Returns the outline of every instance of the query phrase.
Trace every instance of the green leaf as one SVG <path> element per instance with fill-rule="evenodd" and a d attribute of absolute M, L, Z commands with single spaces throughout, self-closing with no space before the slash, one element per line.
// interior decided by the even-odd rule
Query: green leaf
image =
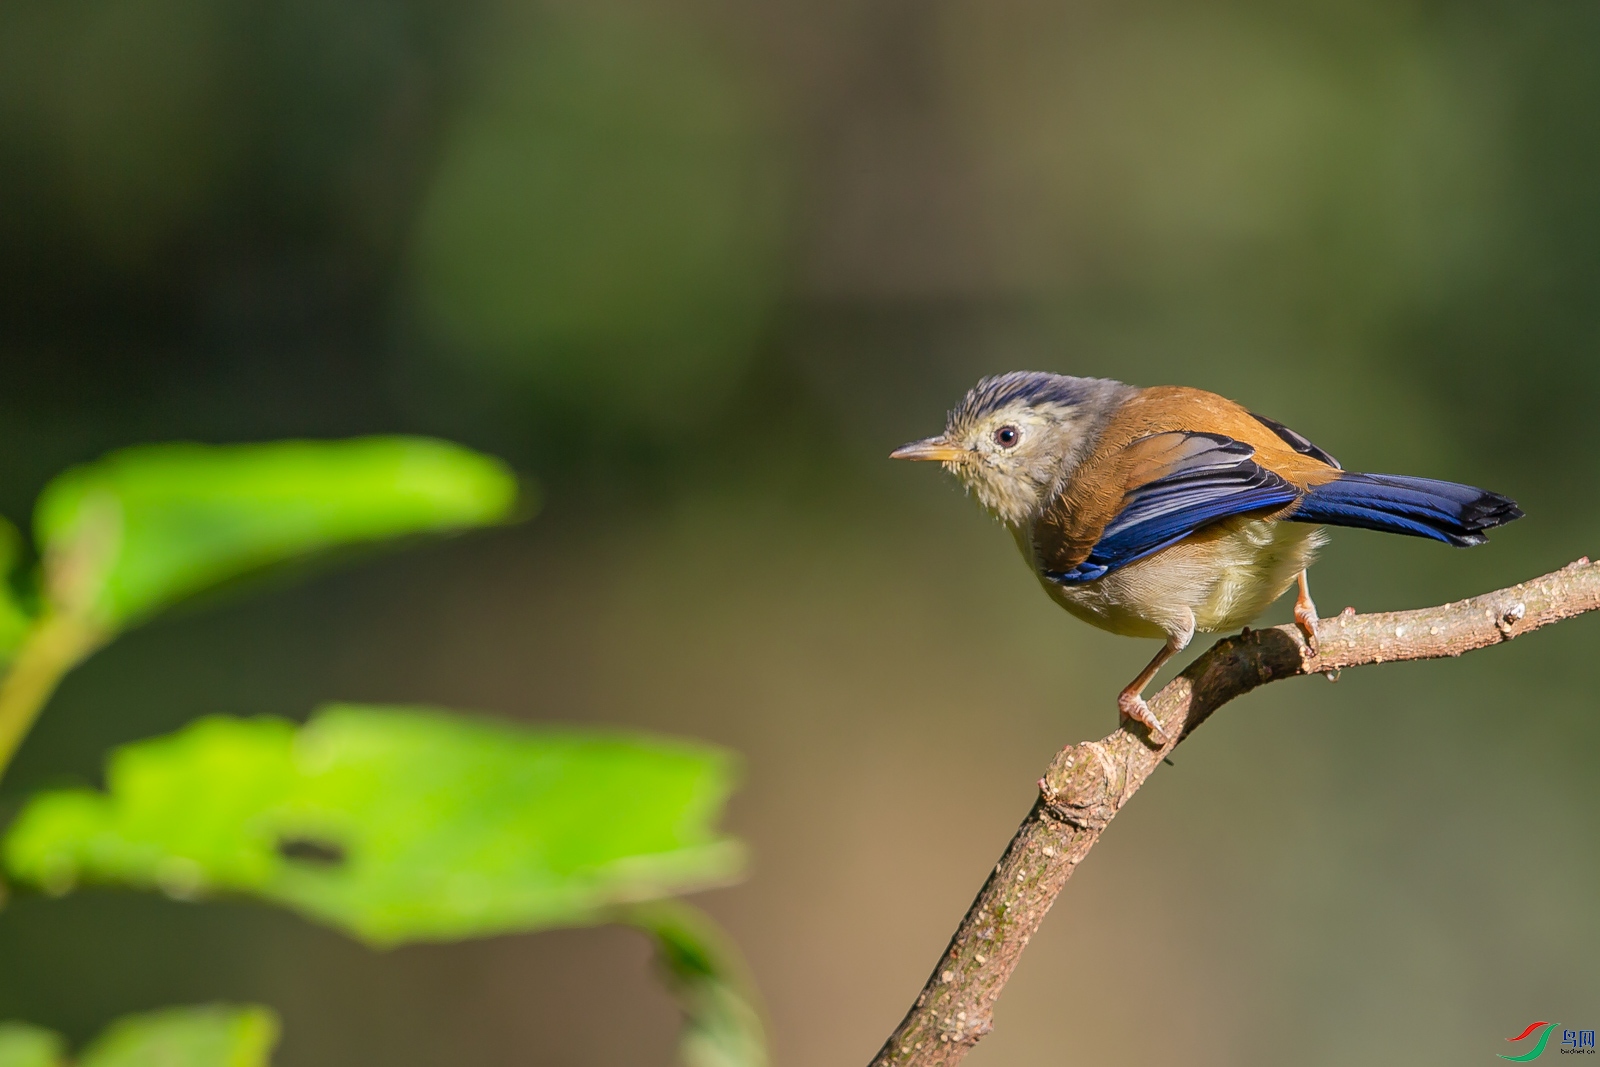
<path fill-rule="evenodd" d="M 266 1008 L 215 1006 L 176 1008 L 123 1018 L 114 1023 L 83 1053 L 77 1067 L 267 1067 L 280 1030 L 275 1015 Z"/>
<path fill-rule="evenodd" d="M 35 511 L 35 534 L 48 564 L 50 593 L 57 607 L 86 612 L 105 625 L 123 625 L 180 598 L 237 575 L 318 550 L 421 532 L 455 530 L 505 520 L 516 501 L 516 479 L 501 462 L 452 444 L 422 438 L 378 437 L 330 442 L 295 441 L 245 445 L 168 444 L 133 447 L 61 474 L 45 489 Z"/>
<path fill-rule="evenodd" d="M 64 1041 L 58 1034 L 27 1024 L 15 1022 L 0 1023 L 0 1067 L 59 1067 L 63 1061 L 64 1051 Z"/>
<path fill-rule="evenodd" d="M 78 1067 L 266 1067 L 279 1033 L 278 1019 L 272 1011 L 258 1006 L 209 1005 L 168 1009 L 125 1017 L 112 1023 L 76 1062 Z M 65 1041 L 57 1034 L 26 1023 L 0 1023 L 0 1067 L 65 1067 Z"/>
<path fill-rule="evenodd" d="M 683 741 L 556 728 L 535 728 L 426 710 L 343 705 L 323 710 L 301 729 L 279 719 L 205 718 L 174 734 L 120 748 L 109 761 L 108 794 L 79 790 L 41 794 L 29 801 L 4 838 L 4 863 L 17 879 L 60 893 L 82 879 L 158 887 L 179 898 L 229 891 L 260 895 L 381 945 L 604 921 L 601 908 L 651 899 L 731 880 L 742 864 L 740 847 L 711 828 L 731 787 L 732 757 L 720 750 Z"/>

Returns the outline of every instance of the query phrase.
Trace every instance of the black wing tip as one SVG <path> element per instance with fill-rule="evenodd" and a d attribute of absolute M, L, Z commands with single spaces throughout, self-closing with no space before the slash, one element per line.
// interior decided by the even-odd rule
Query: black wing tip
<path fill-rule="evenodd" d="M 1296 452 L 1317 460 L 1337 470 L 1343 469 L 1338 460 L 1305 437 L 1284 424 L 1254 412 L 1248 412 L 1251 416 L 1270 429 Z"/>

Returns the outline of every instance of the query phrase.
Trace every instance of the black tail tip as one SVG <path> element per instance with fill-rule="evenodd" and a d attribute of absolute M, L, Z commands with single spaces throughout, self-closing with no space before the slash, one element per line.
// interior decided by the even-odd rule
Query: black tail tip
<path fill-rule="evenodd" d="M 1483 531 L 1495 528 L 1524 517 L 1524 513 L 1512 499 L 1497 493 L 1484 491 L 1480 496 L 1462 509 L 1460 520 L 1463 530 L 1457 543 L 1463 546 L 1472 546 L 1485 543 L 1487 538 Z"/>

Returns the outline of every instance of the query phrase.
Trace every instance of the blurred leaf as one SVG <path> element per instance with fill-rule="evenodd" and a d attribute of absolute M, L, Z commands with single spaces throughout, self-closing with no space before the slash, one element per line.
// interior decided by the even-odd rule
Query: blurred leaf
<path fill-rule="evenodd" d="M 181 899 L 219 891 L 249 892 L 347 930 L 373 944 L 443 939 L 602 921 L 597 909 L 729 881 L 742 865 L 739 845 L 711 828 L 731 787 L 731 758 L 721 750 L 682 741 L 555 728 L 531 728 L 426 710 L 342 705 L 324 709 L 301 729 L 279 719 L 206 718 L 172 735 L 127 746 L 114 753 L 107 772 L 109 794 L 80 790 L 45 793 L 30 801 L 5 837 L 4 860 L 16 877 L 58 893 L 85 879 L 160 888 Z"/>
<path fill-rule="evenodd" d="M 255 1006 L 239 1008 L 217 1005 L 200 1007 L 175 1008 L 124 1018 L 113 1023 L 82 1055 L 77 1067 L 266 1067 L 279 1033 L 278 1021 L 270 1010 Z"/>
<path fill-rule="evenodd" d="M 59 1035 L 47 1030 L 24 1023 L 7 1022 L 0 1024 L 0 1067 L 58 1067 L 62 1062 L 64 1051 L 64 1041 Z"/>
<path fill-rule="evenodd" d="M 753 985 L 743 973 L 736 950 L 718 927 L 703 913 L 679 901 L 662 901 L 633 907 L 624 912 L 627 920 L 655 937 L 663 977 L 686 1017 L 680 1044 L 680 1058 L 685 1067 L 764 1067 L 769 1062 L 761 1014 L 754 1004 Z"/>
<path fill-rule="evenodd" d="M 75 1062 L 78 1067 L 266 1067 L 280 1030 L 274 1012 L 258 1006 L 237 1007 L 209 1005 L 168 1009 L 125 1017 L 112 1023 Z M 65 1043 L 60 1035 L 38 1027 L 15 1023 L 0 1023 L 0 1067 L 63 1067 Z"/>
<path fill-rule="evenodd" d="M 35 512 L 36 537 L 50 565 L 50 594 L 59 606 L 87 611 L 104 624 L 123 625 L 172 601 L 244 572 L 340 544 L 374 541 L 410 533 L 459 529 L 504 520 L 515 502 L 516 480 L 500 462 L 458 446 L 430 439 L 393 437 L 327 442 L 300 441 L 224 446 L 171 444 L 134 447 L 64 473 L 46 487 Z"/>

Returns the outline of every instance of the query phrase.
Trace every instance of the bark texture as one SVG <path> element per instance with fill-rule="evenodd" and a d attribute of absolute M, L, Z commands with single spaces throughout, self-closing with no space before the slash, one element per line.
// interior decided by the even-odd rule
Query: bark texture
<path fill-rule="evenodd" d="M 1128 724 L 1106 738 L 1068 746 L 1055 756 L 1040 782 L 1038 798 L 961 923 L 909 1012 L 873 1060 L 872 1067 L 932 1067 L 957 1063 L 992 1027 L 992 1009 L 1029 941 L 1073 871 L 1125 803 L 1174 747 L 1227 701 L 1275 680 L 1386 662 L 1446 657 L 1504 642 L 1541 627 L 1600 608 L 1600 566 L 1585 558 L 1551 574 L 1511 587 L 1442 606 L 1399 612 L 1357 614 L 1351 609 L 1318 623 L 1316 649 L 1310 648 L 1294 625 L 1251 631 L 1220 640 L 1148 702 L 1171 742 L 1153 748 L 1138 725 Z"/>

